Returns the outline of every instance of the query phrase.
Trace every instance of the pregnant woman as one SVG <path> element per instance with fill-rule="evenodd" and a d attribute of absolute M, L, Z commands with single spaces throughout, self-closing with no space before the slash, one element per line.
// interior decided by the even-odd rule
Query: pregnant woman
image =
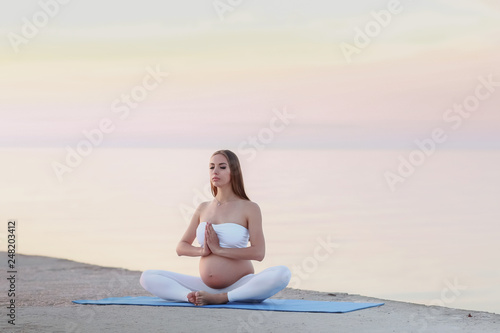
<path fill-rule="evenodd" d="M 219 304 L 230 302 L 260 302 L 272 296 L 286 287 L 291 279 L 290 269 L 284 266 L 270 267 L 255 275 L 251 260 L 263 261 L 265 253 L 265 242 L 262 227 L 262 219 L 259 206 L 255 203 L 251 202 L 245 193 L 239 160 L 233 152 L 228 150 L 219 150 L 211 156 L 209 164 L 209 173 L 214 200 L 202 203 L 196 210 L 188 227 L 177 247 L 177 255 L 182 256 L 201 257 L 199 263 L 200 277 L 191 276 L 162 270 L 148 270 L 142 273 L 140 282 L 144 289 L 157 296 L 166 300 L 182 302 L 190 302 L 196 305 Z M 191 245 L 196 237 L 201 247 Z"/>

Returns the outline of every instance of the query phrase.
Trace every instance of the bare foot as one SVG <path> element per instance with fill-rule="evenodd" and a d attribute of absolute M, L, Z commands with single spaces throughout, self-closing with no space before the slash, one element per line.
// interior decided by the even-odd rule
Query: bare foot
<path fill-rule="evenodd" d="M 197 292 L 192 291 L 194 292 L 190 292 L 187 296 L 188 301 L 191 303 L 196 305 L 196 297 L 195 293 Z"/>
<path fill-rule="evenodd" d="M 194 304 L 198 306 L 213 304 L 224 304 L 228 302 L 228 300 L 227 293 L 213 294 L 209 293 L 205 291 L 198 291 L 194 294 L 196 299 Z"/>

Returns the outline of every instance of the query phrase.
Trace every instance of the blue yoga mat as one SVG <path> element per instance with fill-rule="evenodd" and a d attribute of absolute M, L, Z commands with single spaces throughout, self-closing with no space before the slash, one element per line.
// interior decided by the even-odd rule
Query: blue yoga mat
<path fill-rule="evenodd" d="M 169 302 L 157 297 L 145 296 L 137 297 L 115 297 L 98 300 L 75 300 L 74 303 L 81 304 L 106 305 L 134 305 L 157 306 L 192 307 L 201 308 L 223 308 L 240 309 L 255 310 L 274 311 L 297 312 L 314 312 L 337 313 L 344 313 L 383 305 L 385 303 L 367 303 L 345 302 L 312 301 L 308 300 L 282 299 L 268 299 L 260 303 L 230 302 L 226 304 L 214 305 L 196 306 L 190 303 L 176 302 Z"/>

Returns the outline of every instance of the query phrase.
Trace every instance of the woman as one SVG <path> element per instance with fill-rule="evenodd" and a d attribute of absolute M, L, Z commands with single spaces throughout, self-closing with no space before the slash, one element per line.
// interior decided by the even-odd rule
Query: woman
<path fill-rule="evenodd" d="M 212 192 L 214 200 L 200 204 L 193 216 L 191 222 L 176 249 L 178 256 L 201 257 L 199 265 L 200 277 L 196 277 L 167 271 L 151 270 L 143 272 L 140 282 L 144 289 L 161 298 L 172 301 L 190 302 L 196 305 L 219 304 L 230 302 L 260 302 L 272 296 L 286 287 L 291 277 L 290 270 L 284 266 L 274 266 L 255 275 L 251 260 L 263 261 L 265 253 L 265 245 L 260 208 L 256 203 L 251 202 L 245 193 L 239 160 L 235 154 L 228 150 L 218 150 L 210 157 L 209 170 Z M 201 247 L 191 245 L 196 237 Z M 251 245 L 247 246 L 249 240 Z"/>

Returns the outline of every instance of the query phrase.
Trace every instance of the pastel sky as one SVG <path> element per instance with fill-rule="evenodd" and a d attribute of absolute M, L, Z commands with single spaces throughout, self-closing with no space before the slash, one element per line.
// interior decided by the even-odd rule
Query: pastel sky
<path fill-rule="evenodd" d="M 0 12 L 0 163 L 0 211 L 7 217 L 20 220 L 21 253 L 56 256 L 102 265 L 142 269 L 178 259 L 174 250 L 189 214 L 179 208 L 195 206 L 202 189 L 206 189 L 208 156 L 217 149 L 231 149 L 239 154 L 252 200 L 260 203 L 266 218 L 266 241 L 275 264 L 300 263 L 318 235 L 334 234 L 346 246 L 323 267 L 332 271 L 315 274 L 329 289 L 335 275 L 343 291 L 374 295 L 385 287 L 384 299 L 415 293 L 419 302 L 438 297 L 443 287 L 434 281 L 455 276 L 468 280 L 469 291 L 453 305 L 498 312 L 498 270 L 492 269 L 498 234 L 498 172 L 500 141 L 500 8 L 499 0 L 365 0 L 347 1 L 317 0 L 141 0 L 25 0 L 5 1 Z M 418 140 L 429 140 L 437 128 L 448 138 L 438 147 L 444 151 L 427 161 L 392 192 L 385 174 L 401 169 L 401 158 L 410 156 Z M 101 148 L 71 172 L 54 168 L 54 162 L 70 164 L 66 147 L 75 148 L 91 139 Z M 264 142 L 265 150 L 253 159 L 249 145 Z M 129 245 L 143 239 L 144 252 Z M 230 4 L 222 13 L 213 4 Z M 316 289 L 317 280 L 310 279 L 310 287 Z"/>
<path fill-rule="evenodd" d="M 500 5 L 495 0 L 371 1 L 342 2 L 326 1 L 242 1 L 225 12 L 217 11 L 213 4 L 228 1 L 143 1 L 139 2 L 76 0 L 61 5 L 55 0 L 12 2 L 0 14 L 0 73 L 0 147 L 73 146 L 85 138 L 83 131 L 93 131 L 105 117 L 112 122 L 113 130 L 104 135 L 103 146 L 172 147 L 235 147 L 276 123 L 276 112 L 291 114 L 285 129 L 274 132 L 273 146 L 286 148 L 411 148 L 414 140 L 428 138 L 434 128 L 441 127 L 449 136 L 446 148 L 500 148 L 500 65 Z M 376 26 L 368 42 L 347 60 L 340 47 L 346 43 L 354 46 L 359 31 Z M 134 108 L 126 106 L 122 96 L 144 91 L 144 79 L 152 86 Z M 474 111 L 460 115 L 452 109 L 466 101 L 472 103 Z M 146 79 L 152 70 L 163 73 L 159 82 Z M 482 98 L 474 97 L 483 80 L 494 83 L 480 89 Z M 387 16 L 389 3 L 398 4 L 398 12 Z M 385 27 L 376 21 L 376 15 L 385 17 Z M 38 24 L 35 33 L 28 24 Z"/>

